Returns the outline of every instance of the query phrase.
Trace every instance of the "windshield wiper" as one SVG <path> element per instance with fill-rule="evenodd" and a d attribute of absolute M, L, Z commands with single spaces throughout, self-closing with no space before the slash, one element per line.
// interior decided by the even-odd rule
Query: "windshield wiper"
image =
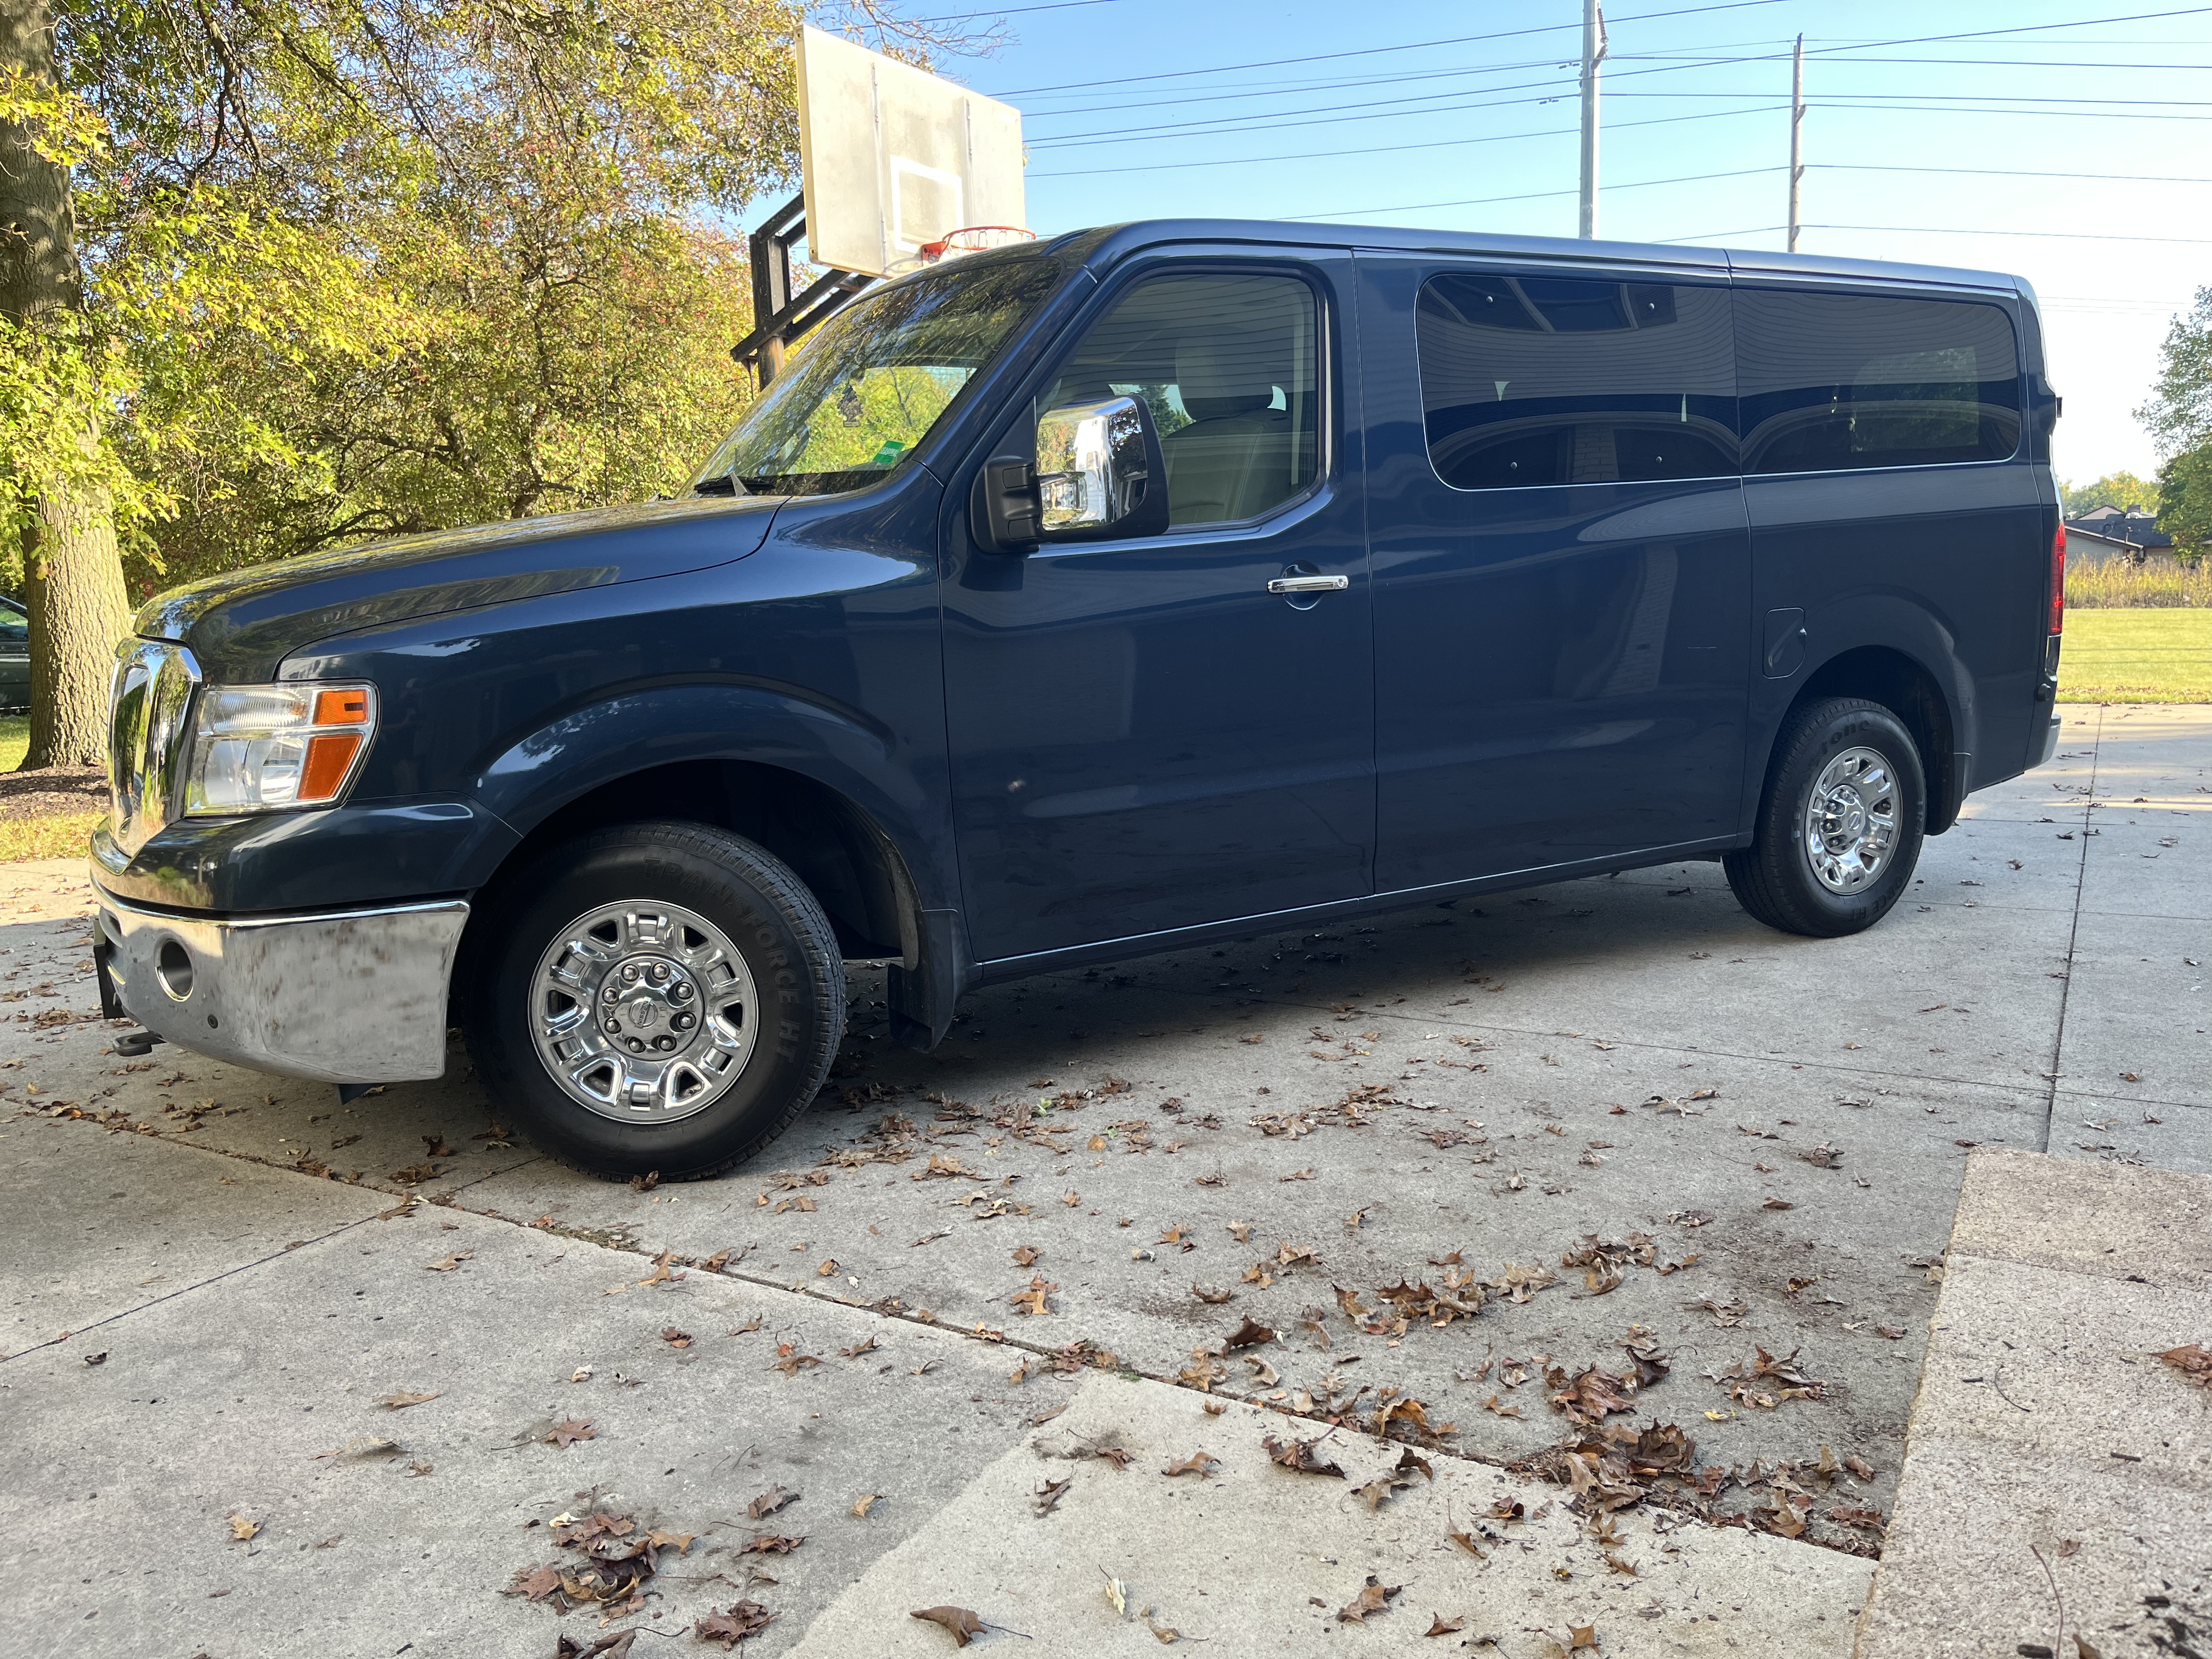
<path fill-rule="evenodd" d="M 693 484 L 693 493 L 697 495 L 734 496 L 747 493 L 732 474 L 718 477 L 702 478 Z"/>

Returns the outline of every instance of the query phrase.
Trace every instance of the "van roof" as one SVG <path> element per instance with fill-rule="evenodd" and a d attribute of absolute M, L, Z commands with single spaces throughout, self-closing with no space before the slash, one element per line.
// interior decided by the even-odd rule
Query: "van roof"
<path fill-rule="evenodd" d="M 1980 289 L 2033 296 L 2029 283 L 2013 275 L 1959 268 L 1774 252 L 1395 228 L 1221 219 L 1164 219 L 1135 222 L 1054 240 L 1089 243 L 1086 263 L 1101 271 L 1139 249 L 1175 242 L 1299 244 L 1321 246 L 1474 254 L 1589 263 L 1654 264 L 1702 270 Z"/>

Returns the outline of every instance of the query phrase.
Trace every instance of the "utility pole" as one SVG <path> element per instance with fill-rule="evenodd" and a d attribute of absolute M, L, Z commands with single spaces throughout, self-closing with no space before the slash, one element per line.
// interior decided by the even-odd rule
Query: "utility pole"
<path fill-rule="evenodd" d="M 1802 156 L 1802 127 L 1805 112 L 1803 92 L 1803 35 L 1797 35 L 1793 57 L 1792 113 L 1790 124 L 1787 228 L 1787 249 L 1792 252 L 1797 252 L 1800 228 L 1801 185 L 1803 169 Z"/>
<path fill-rule="evenodd" d="M 1597 228 L 1600 65 L 1606 54 L 1607 43 L 1600 0 L 1583 0 L 1583 52 L 1581 70 L 1581 156 L 1579 235 L 1583 240 L 1595 239 Z"/>

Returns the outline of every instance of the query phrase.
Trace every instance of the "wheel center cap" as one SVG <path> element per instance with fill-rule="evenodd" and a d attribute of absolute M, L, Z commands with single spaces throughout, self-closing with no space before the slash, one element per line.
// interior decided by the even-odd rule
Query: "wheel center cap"
<path fill-rule="evenodd" d="M 640 995 L 628 1005 L 626 1012 L 629 1023 L 639 1028 L 648 1029 L 656 1024 L 661 1011 L 657 1000 L 648 996 Z"/>

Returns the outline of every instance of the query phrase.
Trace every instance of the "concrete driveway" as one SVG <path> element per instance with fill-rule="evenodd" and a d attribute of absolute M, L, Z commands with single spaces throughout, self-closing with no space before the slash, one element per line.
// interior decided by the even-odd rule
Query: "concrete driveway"
<path fill-rule="evenodd" d="M 884 1040 L 879 985 L 856 975 L 854 1035 L 819 1106 L 757 1166 L 711 1183 L 641 1190 L 578 1177 L 501 1131 L 466 1073 L 356 1100 L 165 1049 L 121 1062 L 89 994 L 86 884 L 66 866 L 0 869 L 11 921 L 0 934 L 0 1479 L 44 1524 L 0 1544 L 10 1608 L 86 1655 L 576 1653 L 635 1625 L 683 1639 L 711 1611 L 757 1652 L 951 1652 L 956 1638 L 915 1608 L 972 1608 L 984 1645 L 1073 1637 L 1133 1654 L 1182 1634 L 1231 1651 L 1333 1652 L 1439 1630 L 1438 1645 L 1514 1655 L 1847 1651 L 1890 1501 L 1967 1148 L 1986 1145 L 2211 1170 L 2212 710 L 2071 708 L 2057 761 L 1972 801 L 1957 830 L 1928 844 L 1913 896 L 1869 935 L 1809 942 L 1752 923 L 1711 864 L 1644 871 L 1004 987 L 974 998 L 943 1049 L 917 1057 Z M 1545 1455 L 1591 1406 L 1592 1370 L 1636 1389 L 1619 1420 L 1679 1426 L 1705 1488 L 1589 1524 Z M 562 1618 L 532 1570 L 583 1562 L 593 1512 L 660 1530 L 656 1572 Z M 1344 1477 L 1294 1472 L 1261 1443 L 1320 1437 Z"/>

